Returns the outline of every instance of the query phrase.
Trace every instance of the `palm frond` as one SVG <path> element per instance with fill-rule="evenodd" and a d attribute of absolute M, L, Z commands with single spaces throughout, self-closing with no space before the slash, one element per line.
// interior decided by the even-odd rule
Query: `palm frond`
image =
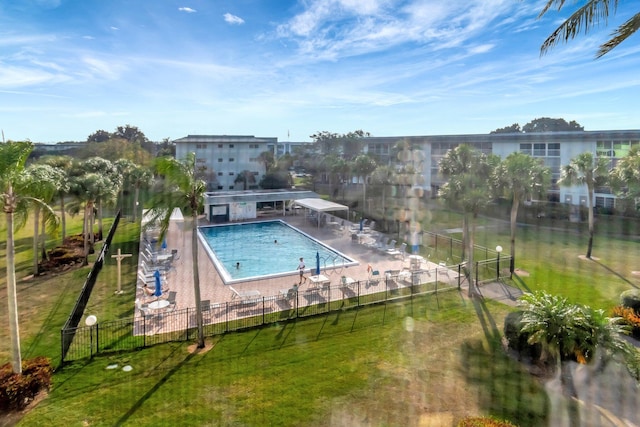
<path fill-rule="evenodd" d="M 599 50 L 595 58 L 599 58 L 607 53 L 617 46 L 626 39 L 637 31 L 640 27 L 640 12 L 630 19 L 616 29 L 616 31 L 612 34 L 612 38 L 605 43 L 601 45 Z"/>
<path fill-rule="evenodd" d="M 553 32 L 542 44 L 540 50 L 540 54 L 543 55 L 554 46 L 561 42 L 565 42 L 576 37 L 584 27 L 585 35 L 595 25 L 599 25 L 601 21 L 606 21 L 610 13 L 614 13 L 617 8 L 618 0 L 589 0 L 583 6 L 578 9 Z M 539 16 L 540 17 L 549 10 L 552 5 L 557 4 L 559 10 L 564 4 L 564 0 L 550 0 Z"/>

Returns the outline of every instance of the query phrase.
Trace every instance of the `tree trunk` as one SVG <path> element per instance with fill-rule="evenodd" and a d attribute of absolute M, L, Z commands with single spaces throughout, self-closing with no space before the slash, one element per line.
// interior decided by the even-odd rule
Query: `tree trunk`
<path fill-rule="evenodd" d="M 39 245 L 39 228 L 40 220 L 39 222 L 40 210 L 40 206 L 36 204 L 34 208 L 34 228 L 32 241 L 33 259 L 33 275 L 38 277 L 39 273 L 38 261 L 39 259 L 38 253 Z"/>
<path fill-rule="evenodd" d="M 198 341 L 197 348 L 204 348 L 205 344 L 204 340 L 203 321 L 199 276 L 198 255 L 197 223 L 197 214 L 195 211 L 192 215 L 192 232 L 191 241 L 193 261 L 193 273 L 194 293 L 196 308 L 196 317 Z"/>
<path fill-rule="evenodd" d="M 43 261 L 48 259 L 48 257 L 46 251 L 46 235 L 47 237 L 46 228 L 46 219 L 44 215 L 42 217 L 41 231 L 40 240 L 41 258 Z"/>
<path fill-rule="evenodd" d="M 137 184 L 135 187 L 134 197 L 133 216 L 133 222 L 135 223 L 137 219 L 137 214 L 139 202 L 139 187 Z"/>
<path fill-rule="evenodd" d="M 467 256 L 468 262 L 467 268 L 468 276 L 468 280 L 469 290 L 468 294 L 470 298 L 478 296 L 478 292 L 474 278 L 474 273 L 475 269 L 474 262 L 474 245 L 475 223 L 474 219 L 468 218 L 467 221 L 467 226 L 470 230 L 467 237 L 468 245 L 468 252 Z M 471 214 L 465 214 L 465 217 L 469 216 Z"/>
<path fill-rule="evenodd" d="M 588 187 L 588 222 L 589 236 L 587 252 L 586 256 L 589 260 L 592 255 L 593 240 L 594 234 L 594 224 L 593 201 L 593 188 Z"/>
<path fill-rule="evenodd" d="M 5 204 L 7 237 L 6 252 L 6 258 L 7 262 L 6 267 L 8 307 L 10 338 L 12 350 L 12 368 L 14 373 L 22 374 L 22 363 L 20 346 L 19 325 L 17 302 L 16 282 L 15 271 L 15 246 L 14 237 L 13 210 L 12 206 L 8 210 Z M 7 204 L 12 205 L 14 202 L 12 188 L 10 187 L 8 193 L 8 199 Z"/>
<path fill-rule="evenodd" d="M 519 198 L 514 195 L 514 199 L 512 204 L 510 216 L 510 253 L 511 257 L 510 262 L 510 274 L 513 274 L 515 269 L 515 240 L 517 225 L 517 217 L 519 206 Z"/>
<path fill-rule="evenodd" d="M 88 265 L 89 245 L 89 204 L 87 204 L 84 209 L 83 232 L 83 256 L 84 254 L 83 264 L 84 266 Z"/>
<path fill-rule="evenodd" d="M 578 397 L 574 382 L 570 363 L 560 361 L 560 380 L 562 388 L 562 391 L 567 400 L 567 408 L 569 425 L 572 427 L 578 427 L 581 425 L 580 420 L 580 410 L 578 402 Z"/>
<path fill-rule="evenodd" d="M 61 231 L 62 241 L 64 244 L 64 241 L 66 237 L 66 221 L 65 208 L 64 195 L 61 195 L 60 198 L 61 218 L 61 226 L 62 230 Z"/>

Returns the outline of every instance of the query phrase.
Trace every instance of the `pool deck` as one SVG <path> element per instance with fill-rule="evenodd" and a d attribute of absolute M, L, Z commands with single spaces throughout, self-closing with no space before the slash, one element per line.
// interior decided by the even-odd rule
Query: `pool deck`
<path fill-rule="evenodd" d="M 327 226 L 318 228 L 315 224 L 310 223 L 305 216 L 271 216 L 267 219 L 281 219 L 357 261 L 357 265 L 346 267 L 320 269 L 322 274 L 328 278 L 332 287 L 340 284 L 342 276 L 346 276 L 356 281 L 366 281 L 370 276 L 368 265 L 382 274 L 388 270 L 398 270 L 409 269 L 409 259 L 406 255 L 404 260 L 398 256 L 393 256 L 352 241 L 352 237 L 348 226 L 342 231 Z M 178 258 L 173 262 L 174 268 L 166 275 L 169 289 L 177 292 L 175 309 L 192 308 L 196 305 L 193 286 L 193 271 L 190 228 L 181 230 L 177 223 L 171 223 L 167 236 L 167 250 L 178 249 Z M 198 260 L 201 296 L 201 300 L 208 300 L 213 304 L 234 301 L 234 292 L 223 281 L 206 251 L 199 242 Z M 286 276 L 236 283 L 232 285 L 239 293 L 257 290 L 261 297 L 279 296 L 282 290 L 289 289 L 300 281 L 297 272 Z M 421 269 L 443 268 L 425 260 L 422 264 Z M 298 256 L 292 253 L 291 258 L 292 271 L 298 266 Z M 303 292 L 312 286 L 308 278 L 298 290 Z M 307 260 L 308 266 L 315 269 L 315 260 Z M 198 225 L 209 225 L 202 218 Z M 142 298 L 140 291 L 136 297 Z M 307 277 L 312 273 L 306 272 Z M 263 220 L 268 218 L 258 218 Z"/>

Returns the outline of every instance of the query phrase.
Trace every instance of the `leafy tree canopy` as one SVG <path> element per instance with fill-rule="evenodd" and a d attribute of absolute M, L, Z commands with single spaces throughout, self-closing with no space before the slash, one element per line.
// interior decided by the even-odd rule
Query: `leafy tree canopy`
<path fill-rule="evenodd" d="M 555 118 L 543 117 L 541 118 L 537 118 L 526 124 L 521 129 L 519 124 L 515 123 L 509 126 L 491 131 L 489 134 L 522 132 L 523 133 L 546 132 L 577 131 L 584 131 L 584 127 L 575 121 L 568 122 L 561 118 Z"/>

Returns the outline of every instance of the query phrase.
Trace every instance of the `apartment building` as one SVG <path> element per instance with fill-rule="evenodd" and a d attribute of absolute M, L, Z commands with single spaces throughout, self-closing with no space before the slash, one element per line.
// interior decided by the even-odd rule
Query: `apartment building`
<path fill-rule="evenodd" d="M 203 178 L 207 183 L 208 191 L 245 190 L 258 188 L 258 184 L 266 172 L 266 167 L 259 156 L 277 143 L 277 138 L 236 135 L 188 135 L 188 136 L 174 140 L 176 148 L 176 159 L 184 159 L 189 152 L 195 152 L 197 165 L 201 172 Z M 247 182 L 245 189 L 244 177 L 238 178 L 247 174 Z"/>
<path fill-rule="evenodd" d="M 366 150 L 388 164 L 411 163 L 421 176 L 422 185 L 428 194 L 437 194 L 439 187 L 445 182 L 439 174 L 439 161 L 451 149 L 461 144 L 468 144 L 487 154 L 491 153 L 496 154 L 503 158 L 512 152 L 519 151 L 542 159 L 545 165 L 552 170 L 552 186 L 548 194 L 549 200 L 575 205 L 587 206 L 587 190 L 585 186 L 567 187 L 560 187 L 558 183 L 563 165 L 569 164 L 572 158 L 584 152 L 590 152 L 600 157 L 605 157 L 610 159 L 612 169 L 619 160 L 627 155 L 631 146 L 640 144 L 640 130 L 613 130 L 609 131 L 582 131 L 527 133 L 512 133 L 424 136 L 374 137 L 365 138 Z M 595 189 L 595 206 L 613 208 L 616 198 L 607 187 Z M 405 141 L 416 151 L 420 151 L 421 155 L 403 159 L 392 158 L 396 144 Z"/>

